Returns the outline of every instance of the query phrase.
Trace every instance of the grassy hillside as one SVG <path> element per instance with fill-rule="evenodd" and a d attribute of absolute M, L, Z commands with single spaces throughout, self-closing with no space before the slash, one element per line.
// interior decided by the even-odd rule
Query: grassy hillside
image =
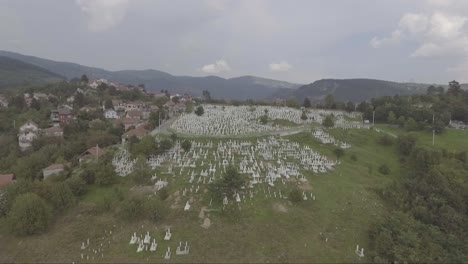
<path fill-rule="evenodd" d="M 41 84 L 47 82 L 58 81 L 64 78 L 59 75 L 51 72 L 47 70 L 37 66 L 17 60 L 6 57 L 0 56 L 0 88 L 13 87 L 28 85 L 33 84 Z"/>

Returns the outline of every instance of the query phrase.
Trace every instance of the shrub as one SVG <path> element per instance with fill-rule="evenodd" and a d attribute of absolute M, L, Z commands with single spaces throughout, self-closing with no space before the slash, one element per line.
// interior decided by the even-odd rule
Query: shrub
<path fill-rule="evenodd" d="M 51 219 L 51 209 L 49 205 L 43 199 L 37 195 L 32 193 L 27 193 L 21 195 L 16 198 L 12 208 L 8 215 L 8 222 L 10 230 L 14 233 L 18 235 L 28 235 L 40 233 L 47 229 Z"/>
<path fill-rule="evenodd" d="M 202 107 L 201 105 L 197 107 L 195 111 L 195 114 L 198 116 L 200 116 L 204 114 L 204 110 L 203 105 Z"/>
<path fill-rule="evenodd" d="M 382 164 L 381 167 L 380 165 L 378 169 L 379 173 L 380 173 L 384 175 L 388 175 L 390 173 L 390 169 L 386 164 Z"/>
<path fill-rule="evenodd" d="M 78 196 L 84 194 L 86 191 L 86 183 L 81 177 L 77 176 L 73 176 L 68 179 L 65 182 L 68 186 L 73 194 L 73 195 Z"/>
<path fill-rule="evenodd" d="M 289 200 L 294 203 L 298 203 L 302 201 L 303 201 L 302 193 L 301 192 L 298 188 L 294 188 L 289 194 Z"/>
<path fill-rule="evenodd" d="M 181 144 L 182 150 L 183 148 L 185 152 L 188 152 L 191 148 L 191 142 L 188 140 L 184 140 Z"/>
<path fill-rule="evenodd" d="M 138 197 L 130 197 L 129 199 L 125 200 L 122 204 L 120 213 L 121 213 L 122 218 L 129 221 L 138 219 L 139 217 L 140 219 L 143 214 L 144 210 L 144 202 L 142 198 Z"/>
<path fill-rule="evenodd" d="M 350 157 L 352 161 L 357 161 L 358 159 L 356 155 L 356 154 L 353 153 L 353 155 L 352 153 Z"/>
<path fill-rule="evenodd" d="M 158 195 L 161 201 L 163 201 L 167 199 L 169 195 L 168 190 L 167 192 L 167 188 L 162 188 L 162 189 L 158 191 Z"/>

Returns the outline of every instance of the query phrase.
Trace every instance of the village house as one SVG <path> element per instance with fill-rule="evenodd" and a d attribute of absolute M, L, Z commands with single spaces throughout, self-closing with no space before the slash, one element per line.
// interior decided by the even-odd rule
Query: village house
<path fill-rule="evenodd" d="M 119 119 L 120 117 L 116 111 L 112 109 L 107 109 L 104 113 L 104 117 L 107 119 Z"/>
<path fill-rule="evenodd" d="M 51 113 L 50 118 L 54 126 L 63 126 L 70 123 L 70 122 L 73 118 L 73 117 L 72 113 L 69 107 L 65 106 L 60 106 L 62 107 L 58 107 L 56 110 L 52 110 Z"/>
<path fill-rule="evenodd" d="M 79 163 L 85 162 L 89 160 L 96 160 L 100 157 L 105 154 L 105 151 L 97 146 L 96 147 L 92 147 L 87 150 L 80 155 L 78 159 L 79 159 Z"/>
<path fill-rule="evenodd" d="M 57 126 L 53 126 L 42 130 L 43 135 L 47 137 L 54 137 L 63 138 L 63 130 L 62 128 Z"/>
<path fill-rule="evenodd" d="M 15 178 L 14 174 L 2 174 L 4 175 L 0 175 L 0 188 L 1 188 L 8 185 L 9 184 L 13 182 L 15 182 Z"/>
<path fill-rule="evenodd" d="M 64 171 L 65 167 L 63 164 L 53 164 L 47 167 L 48 168 L 43 169 L 43 178 L 44 180 L 53 175 L 56 175 Z"/>
<path fill-rule="evenodd" d="M 37 124 L 32 121 L 28 121 L 19 128 L 18 141 L 20 149 L 23 151 L 31 147 L 32 146 L 32 142 L 37 138 L 40 130 Z"/>
<path fill-rule="evenodd" d="M 9 104 L 7 98 L 5 96 L 1 95 L 0 96 L 0 108 L 5 107 L 3 108 L 7 108 Z"/>
<path fill-rule="evenodd" d="M 140 126 L 140 127 L 133 129 L 132 129 L 128 131 L 122 135 L 122 144 L 126 143 L 128 140 L 130 138 L 134 136 L 139 139 L 140 139 L 149 134 L 149 132 L 144 126 Z"/>
<path fill-rule="evenodd" d="M 130 102 L 126 103 L 126 106 L 125 111 L 127 112 L 133 110 L 140 110 L 140 111 L 147 108 L 147 106 L 144 102 L 138 101 L 134 102 Z"/>
<path fill-rule="evenodd" d="M 114 99 L 113 101 L 112 99 L 112 104 L 115 111 L 125 111 L 126 107 L 126 105 L 122 100 L 118 100 Z"/>
<path fill-rule="evenodd" d="M 130 118 L 124 118 L 120 119 L 114 120 L 114 125 L 123 125 L 125 130 L 127 130 L 132 127 L 136 128 L 144 124 L 142 120 Z"/>
<path fill-rule="evenodd" d="M 142 119 L 142 111 L 136 110 L 131 110 L 126 112 L 126 116 L 127 118 L 136 119 Z"/>
<path fill-rule="evenodd" d="M 88 106 L 84 106 L 80 108 L 79 111 L 81 112 L 85 112 L 87 113 L 92 112 L 97 110 L 97 108 L 96 107 Z"/>

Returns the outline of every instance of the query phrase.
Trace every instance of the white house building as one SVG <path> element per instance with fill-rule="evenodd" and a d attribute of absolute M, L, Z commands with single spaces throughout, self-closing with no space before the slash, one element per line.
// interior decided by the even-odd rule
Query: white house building
<path fill-rule="evenodd" d="M 19 128 L 18 140 L 19 146 L 21 150 L 25 150 L 31 147 L 32 146 L 32 142 L 38 137 L 38 134 L 40 130 L 38 126 L 32 121 L 28 121 Z"/>
<path fill-rule="evenodd" d="M 104 112 L 104 115 L 107 120 L 108 119 L 118 119 L 120 118 L 118 114 L 115 110 L 111 109 L 109 109 Z"/>

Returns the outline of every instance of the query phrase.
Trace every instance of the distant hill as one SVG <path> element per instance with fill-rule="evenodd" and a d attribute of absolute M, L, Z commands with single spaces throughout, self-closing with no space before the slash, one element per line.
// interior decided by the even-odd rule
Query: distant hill
<path fill-rule="evenodd" d="M 57 81 L 65 79 L 65 78 L 55 73 L 49 71 L 40 67 L 18 60 L 2 56 L 0 56 L 0 88 L 15 87 L 27 85 L 31 85 L 42 84 L 48 82 Z"/>
<path fill-rule="evenodd" d="M 313 101 L 321 101 L 329 94 L 334 96 L 335 100 L 359 102 L 373 98 L 383 96 L 404 95 L 423 93 L 425 93 L 429 84 L 406 83 L 401 83 L 386 81 L 370 79 L 322 79 L 307 85 L 302 86 L 293 91 L 282 91 L 274 95 L 275 97 L 284 98 L 293 97 L 302 102 L 306 96 Z"/>
<path fill-rule="evenodd" d="M 251 99 L 264 99 L 272 97 L 272 95 L 289 89 L 296 89 L 302 85 L 252 76 L 245 76 L 228 79 L 212 76 L 203 77 L 175 76 L 165 72 L 154 70 L 134 70 L 112 71 L 66 62 L 59 62 L 41 58 L 5 51 L 0 51 L 0 56 L 5 56 L 31 64 L 38 66 L 56 74 L 63 76 L 70 79 L 86 74 L 91 79 L 98 79 L 103 78 L 114 82 L 118 82 L 126 84 L 144 84 L 148 90 L 158 91 L 163 89 L 175 93 L 188 93 L 194 96 L 201 96 L 204 90 L 208 90 L 213 98 L 224 99 L 236 99 L 240 100 Z"/>

